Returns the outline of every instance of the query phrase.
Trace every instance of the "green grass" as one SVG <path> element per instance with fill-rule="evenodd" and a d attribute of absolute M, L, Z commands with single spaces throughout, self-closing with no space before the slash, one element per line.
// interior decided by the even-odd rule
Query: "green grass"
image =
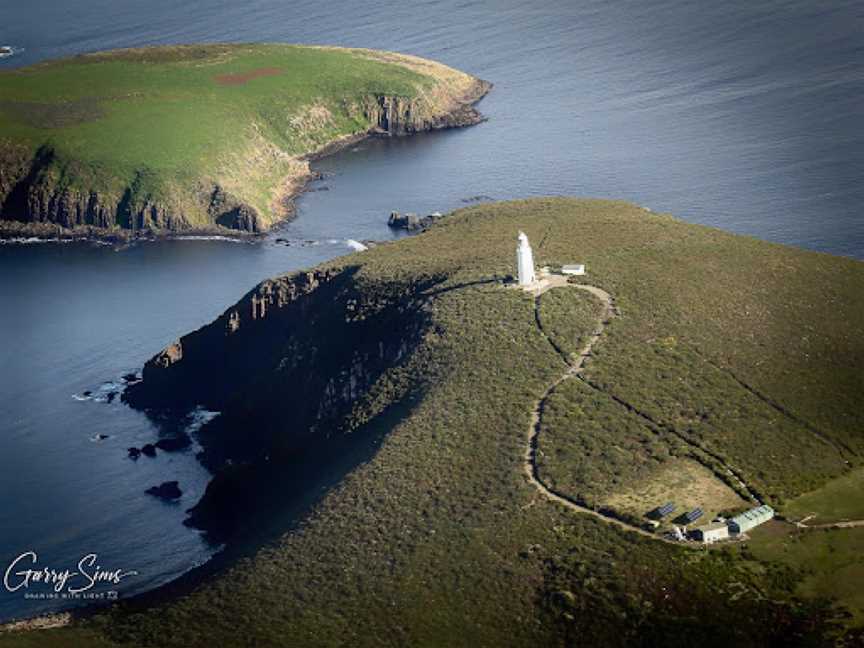
<path fill-rule="evenodd" d="M 586 370 L 600 392 L 571 380 L 564 384 L 544 434 L 551 442 L 541 470 L 598 496 L 653 474 L 653 466 L 697 442 L 710 448 L 763 488 L 773 503 L 819 486 L 845 470 L 836 442 L 854 466 L 864 453 L 860 335 L 864 320 L 864 263 L 761 242 L 649 213 L 621 201 L 546 199 L 484 205 L 458 211 L 424 234 L 329 262 L 329 268 L 358 268 L 351 282 L 370 298 L 350 308 L 360 320 L 422 277 L 445 277 L 424 307 L 429 320 L 421 341 L 401 366 L 384 373 L 368 397 L 371 428 L 387 435 L 377 453 L 328 493 L 301 527 L 182 598 L 145 608 L 122 607 L 89 620 L 84 627 L 114 640 L 161 646 L 276 645 L 620 645 L 639 640 L 645 645 L 682 645 L 717 637 L 727 645 L 817 644 L 840 632 L 822 595 L 853 592 L 859 574 L 830 562 L 816 562 L 810 575 L 777 554 L 690 551 L 637 536 L 544 500 L 524 477 L 522 460 L 532 404 L 562 372 L 562 361 L 536 327 L 533 297 L 520 291 L 475 282 L 513 273 L 513 243 L 520 228 L 535 242 L 538 265 L 586 261 L 590 282 L 612 293 L 620 310 Z M 659 437 L 611 399 L 612 394 L 657 417 L 667 432 Z M 575 296 L 560 298 L 561 322 L 584 322 Z M 378 413 L 390 400 L 408 412 L 392 429 Z M 261 392 L 247 406 L 280 412 L 278 395 Z M 582 329 L 574 324 L 559 334 L 572 340 Z"/>
<path fill-rule="evenodd" d="M 812 524 L 822 524 L 850 520 L 857 520 L 864 519 L 864 469 L 859 468 L 827 483 L 822 487 L 814 491 L 806 493 L 787 502 L 783 512 L 792 519 L 800 519 L 810 516 L 815 516 L 807 523 Z"/>
<path fill-rule="evenodd" d="M 85 194 L 92 191 L 118 196 L 139 178 L 134 197 L 165 202 L 196 224 L 207 224 L 196 193 L 216 183 L 258 210 L 268 223 L 276 217 L 270 205 L 285 178 L 298 174 L 294 159 L 346 135 L 363 132 L 372 125 L 362 110 L 371 97 L 382 95 L 410 98 L 439 89 L 459 74 L 431 63 L 428 70 L 410 62 L 365 51 L 270 44 L 187 46 L 122 51 L 83 56 L 0 72 L 0 150 L 22 144 L 32 155 L 41 147 L 52 150 L 55 158 L 46 172 L 56 186 Z M 231 86 L 220 82 L 219 77 L 244 74 L 267 69 L 274 73 Z M 308 117 L 314 107 L 318 118 Z"/>
<path fill-rule="evenodd" d="M 860 587 L 864 579 L 864 528 L 840 529 L 823 529 L 800 531 L 791 526 L 775 523 L 752 532 L 747 548 L 757 559 L 782 563 L 801 572 L 803 577 L 797 587 L 797 593 L 808 598 L 820 597 L 837 600 L 852 615 L 851 622 L 857 625 L 864 624 L 864 588 Z"/>

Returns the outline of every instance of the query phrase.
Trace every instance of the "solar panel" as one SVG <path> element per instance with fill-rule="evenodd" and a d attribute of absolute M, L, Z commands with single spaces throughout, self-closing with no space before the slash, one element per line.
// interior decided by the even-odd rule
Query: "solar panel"
<path fill-rule="evenodd" d="M 675 507 L 673 503 L 669 502 L 658 508 L 659 515 L 663 516 L 667 515 L 673 511 L 674 511 Z"/>
<path fill-rule="evenodd" d="M 703 515 L 703 511 L 700 507 L 689 512 L 685 516 L 687 520 L 691 522 L 697 519 Z"/>

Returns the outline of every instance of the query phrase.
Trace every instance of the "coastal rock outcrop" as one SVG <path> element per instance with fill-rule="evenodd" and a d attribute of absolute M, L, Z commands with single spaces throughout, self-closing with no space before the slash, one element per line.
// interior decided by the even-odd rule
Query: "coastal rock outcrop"
<path fill-rule="evenodd" d="M 483 122 L 485 118 L 473 105 L 491 90 L 492 84 L 477 79 L 462 95 L 447 98 L 445 110 L 435 110 L 432 102 L 396 96 L 376 95 L 368 98 L 363 104 L 363 114 L 373 125 L 373 132 L 378 135 L 401 136 L 422 132 L 471 126 Z"/>
<path fill-rule="evenodd" d="M 169 481 L 145 490 L 147 494 L 152 495 L 160 499 L 170 501 L 178 499 L 182 497 L 182 491 L 179 487 L 179 481 Z"/>
<path fill-rule="evenodd" d="M 422 217 L 412 213 L 402 214 L 398 212 L 391 212 L 388 221 L 388 226 L 394 229 L 402 229 L 411 232 L 418 232 L 427 229 L 443 216 L 439 211 Z"/>

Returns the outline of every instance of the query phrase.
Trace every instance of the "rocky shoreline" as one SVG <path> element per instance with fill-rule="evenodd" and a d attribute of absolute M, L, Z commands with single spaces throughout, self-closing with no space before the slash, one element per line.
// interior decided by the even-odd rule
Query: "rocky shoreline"
<path fill-rule="evenodd" d="M 119 245 L 150 241 L 192 238 L 206 239 L 215 237 L 248 241 L 255 240 L 260 235 L 221 227 L 199 228 L 184 230 L 151 229 L 145 230 L 107 229 L 89 225 L 70 227 L 49 223 L 29 223 L 18 221 L 0 221 L 0 244 L 64 243 L 71 242 L 89 242 Z"/>

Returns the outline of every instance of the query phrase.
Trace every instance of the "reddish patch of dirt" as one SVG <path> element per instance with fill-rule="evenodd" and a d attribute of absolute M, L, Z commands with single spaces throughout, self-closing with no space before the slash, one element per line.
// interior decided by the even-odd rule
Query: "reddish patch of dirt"
<path fill-rule="evenodd" d="M 279 75 L 282 71 L 277 68 L 261 68 L 238 74 L 231 74 L 219 75 L 215 77 L 215 81 L 221 85 L 242 85 L 253 79 L 261 77 Z"/>

